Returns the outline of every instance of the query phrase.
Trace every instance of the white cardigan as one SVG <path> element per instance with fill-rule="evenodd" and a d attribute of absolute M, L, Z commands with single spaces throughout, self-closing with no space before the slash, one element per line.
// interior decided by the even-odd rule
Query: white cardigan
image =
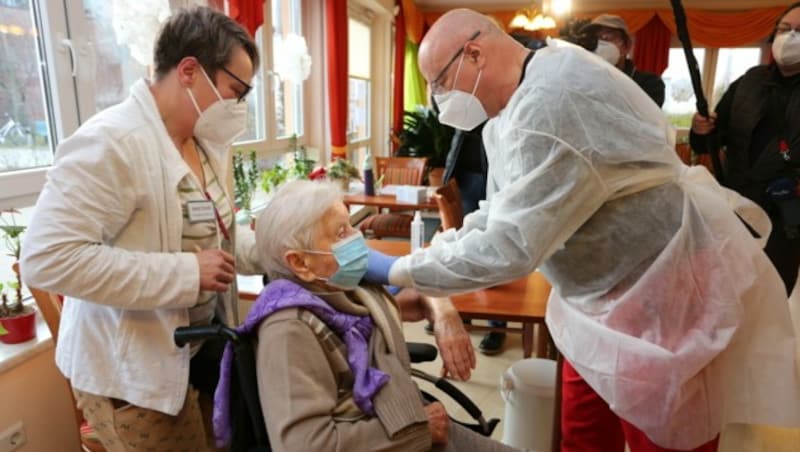
<path fill-rule="evenodd" d="M 171 337 L 175 328 L 189 324 L 188 308 L 196 304 L 199 290 L 199 266 L 194 253 L 181 252 L 182 210 L 177 190 L 178 182 L 190 172 L 168 135 L 146 81 L 140 80 L 133 85 L 128 99 L 96 115 L 60 144 L 46 184 L 39 198 L 24 241 L 21 262 L 23 279 L 30 286 L 67 295 L 62 316 L 56 354 L 56 364 L 77 390 L 125 400 L 135 405 L 175 415 L 183 405 L 189 376 L 189 347 L 176 348 Z M 237 272 L 258 273 L 253 231 L 241 227 L 237 244 Z M 215 149 L 203 142 L 218 174 L 228 174 L 228 150 Z"/>

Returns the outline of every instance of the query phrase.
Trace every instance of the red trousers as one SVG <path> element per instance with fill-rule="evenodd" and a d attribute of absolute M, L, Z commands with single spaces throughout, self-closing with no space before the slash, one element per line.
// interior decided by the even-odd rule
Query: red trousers
<path fill-rule="evenodd" d="M 607 403 L 590 387 L 565 359 L 563 362 L 562 377 L 561 429 L 562 435 L 561 452 L 624 452 L 626 441 L 631 452 L 665 452 L 676 451 L 658 446 L 651 442 L 644 433 L 631 424 L 620 418 L 611 411 Z M 717 452 L 719 436 L 713 440 L 692 450 L 694 452 Z"/>

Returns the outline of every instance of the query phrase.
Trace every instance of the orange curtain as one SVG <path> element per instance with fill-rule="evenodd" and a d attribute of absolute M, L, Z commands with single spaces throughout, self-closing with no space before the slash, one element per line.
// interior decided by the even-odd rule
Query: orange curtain
<path fill-rule="evenodd" d="M 776 7 L 759 8 L 735 12 L 711 11 L 695 9 L 686 9 L 687 23 L 692 40 L 700 45 L 711 47 L 735 47 L 754 43 L 767 37 L 773 30 L 776 20 L 786 7 Z M 675 24 L 672 9 L 661 9 L 657 10 L 615 10 L 586 13 L 576 13 L 573 17 L 590 19 L 602 13 L 616 14 L 624 19 L 631 33 L 635 34 L 649 25 L 655 16 L 659 19 L 671 34 L 675 35 Z M 493 11 L 489 13 L 507 25 L 513 17 L 515 11 Z M 444 12 L 423 13 L 425 24 L 430 25 L 441 16 Z"/>
<path fill-rule="evenodd" d="M 663 24 L 659 18 L 653 17 L 647 25 L 635 33 L 635 42 L 633 52 L 633 61 L 638 70 L 650 72 L 661 75 L 668 65 L 671 34 L 668 28 Z"/>
<path fill-rule="evenodd" d="M 398 134 L 402 131 L 404 116 L 404 78 L 405 70 L 406 30 L 402 2 L 399 6 L 399 11 L 396 17 L 395 26 L 395 36 L 393 85 L 393 104 L 392 129 L 394 134 Z M 396 150 L 397 144 L 393 139 L 393 151 Z"/>
<path fill-rule="evenodd" d="M 767 37 L 773 30 L 777 19 L 787 7 L 779 6 L 780 7 L 762 8 L 738 12 L 727 12 L 686 9 L 688 31 L 693 41 L 700 45 L 717 48 L 722 47 L 733 47 L 751 44 Z M 674 17 L 671 10 L 658 10 L 657 15 L 673 35 L 676 31 Z"/>
<path fill-rule="evenodd" d="M 339 158 L 346 158 L 347 143 L 346 134 L 348 107 L 348 24 L 347 2 L 338 0 L 326 0 L 325 6 L 327 58 L 331 145 L 332 145 L 331 154 L 332 160 Z"/>
<path fill-rule="evenodd" d="M 415 44 L 419 44 L 424 34 L 426 23 L 426 17 L 417 7 L 413 0 L 401 0 L 401 7 L 403 11 L 406 33 L 409 40 Z"/>
<path fill-rule="evenodd" d="M 239 23 L 249 32 L 251 36 L 255 37 L 255 33 L 258 28 L 264 22 L 264 0 L 229 0 L 229 16 Z"/>

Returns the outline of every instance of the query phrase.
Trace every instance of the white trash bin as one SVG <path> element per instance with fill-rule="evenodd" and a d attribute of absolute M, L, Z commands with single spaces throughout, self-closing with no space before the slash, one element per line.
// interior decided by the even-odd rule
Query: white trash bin
<path fill-rule="evenodd" d="M 513 447 L 528 449 L 533 452 L 547 452 L 551 451 L 556 379 L 556 361 L 534 358 L 517 361 L 500 378 L 500 390 L 505 403 L 504 429 L 502 442 Z"/>

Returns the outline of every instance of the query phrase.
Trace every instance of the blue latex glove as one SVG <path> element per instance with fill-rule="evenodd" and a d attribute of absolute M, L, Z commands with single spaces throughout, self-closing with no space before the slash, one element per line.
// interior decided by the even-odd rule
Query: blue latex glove
<path fill-rule="evenodd" d="M 389 270 L 398 257 L 386 255 L 372 249 L 369 249 L 367 267 L 367 271 L 363 279 L 364 280 L 371 283 L 383 285 L 388 285 Z"/>
<path fill-rule="evenodd" d="M 394 296 L 398 294 L 402 289 L 402 288 L 396 286 L 390 285 L 386 285 L 388 286 L 384 286 L 384 287 L 390 294 Z"/>

